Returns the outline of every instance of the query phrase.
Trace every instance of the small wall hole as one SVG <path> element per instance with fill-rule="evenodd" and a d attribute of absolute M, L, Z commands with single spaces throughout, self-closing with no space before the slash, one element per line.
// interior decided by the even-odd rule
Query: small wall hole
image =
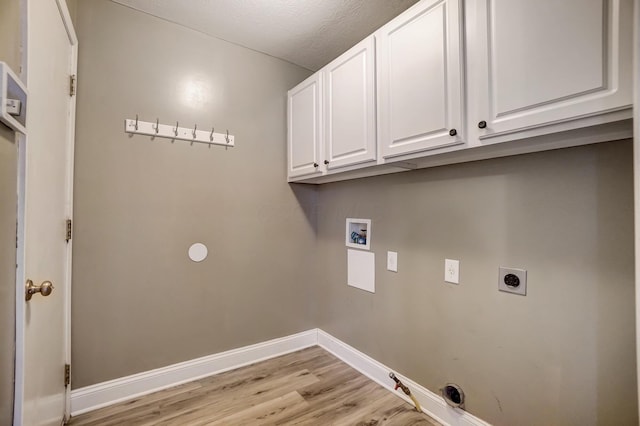
<path fill-rule="evenodd" d="M 460 387 L 456 384 L 448 383 L 445 387 L 441 389 L 441 393 L 447 404 L 452 407 L 464 409 L 464 399 L 465 401 L 464 393 Z"/>

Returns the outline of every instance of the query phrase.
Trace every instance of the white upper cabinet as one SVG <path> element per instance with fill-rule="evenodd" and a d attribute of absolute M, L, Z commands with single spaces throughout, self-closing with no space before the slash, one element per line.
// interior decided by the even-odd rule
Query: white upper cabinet
<path fill-rule="evenodd" d="M 288 92 L 288 174 L 289 178 L 308 175 L 319 174 L 319 159 L 321 152 L 321 133 L 322 129 L 321 114 L 321 82 L 320 75 L 316 73 Z"/>
<path fill-rule="evenodd" d="M 476 115 L 469 120 L 479 127 L 479 139 L 483 139 L 629 108 L 632 102 L 631 69 L 632 0 L 477 0 L 476 51 L 472 53 L 478 65 L 478 75 L 473 84 L 478 84 L 478 99 Z"/>
<path fill-rule="evenodd" d="M 288 181 L 322 183 L 465 161 L 551 149 L 632 137 L 630 120 L 632 116 L 633 0 L 421 0 L 288 93 Z"/>
<path fill-rule="evenodd" d="M 373 37 L 369 37 L 326 66 L 322 71 L 324 82 L 324 94 L 325 156 L 323 162 L 329 170 L 376 160 L 375 85 L 375 45 Z"/>
<path fill-rule="evenodd" d="M 383 27 L 376 33 L 377 41 L 378 102 L 379 138 L 382 157 L 386 158 L 464 143 L 463 95 L 464 91 L 463 53 L 461 31 L 462 13 L 461 0 L 432 0 L 421 2 Z"/>

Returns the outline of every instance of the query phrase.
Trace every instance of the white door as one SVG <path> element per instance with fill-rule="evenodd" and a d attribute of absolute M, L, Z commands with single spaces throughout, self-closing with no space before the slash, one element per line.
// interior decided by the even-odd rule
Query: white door
<path fill-rule="evenodd" d="M 288 92 L 288 174 L 289 178 L 308 175 L 318 174 L 320 170 L 319 160 L 321 145 L 321 86 L 320 73 L 316 73 Z"/>
<path fill-rule="evenodd" d="M 322 71 L 324 82 L 324 93 L 325 157 L 324 164 L 330 169 L 376 160 L 375 78 L 375 48 L 374 37 L 371 36 L 358 44 L 325 67 Z"/>
<path fill-rule="evenodd" d="M 480 128 L 480 140 L 510 133 L 629 107 L 632 101 L 631 49 L 632 19 L 632 0 L 480 0 L 477 4 L 476 38 L 478 49 L 474 56 L 479 67 L 479 74 L 472 84 L 478 84 L 479 109 L 470 120 Z"/>
<path fill-rule="evenodd" d="M 461 0 L 433 0 L 419 3 L 383 27 L 376 33 L 377 41 L 379 128 L 379 140 L 382 156 L 385 158 L 464 143 L 463 100 L 463 65 Z"/>
<path fill-rule="evenodd" d="M 24 298 L 24 289 L 17 320 L 18 324 L 17 351 L 17 382 L 15 423 L 27 426 L 59 425 L 67 410 L 68 390 L 64 383 L 64 366 L 69 361 L 70 257 L 70 244 L 65 240 L 66 220 L 71 216 L 71 194 L 75 97 L 70 96 L 70 75 L 75 74 L 76 60 L 76 41 L 65 0 L 27 0 L 27 86 L 29 91 L 27 117 L 26 160 L 24 186 L 24 229 L 22 269 L 24 278 L 33 280 L 35 286 L 47 281 L 53 282 L 54 291 L 46 297 L 36 293 L 28 303 Z"/>

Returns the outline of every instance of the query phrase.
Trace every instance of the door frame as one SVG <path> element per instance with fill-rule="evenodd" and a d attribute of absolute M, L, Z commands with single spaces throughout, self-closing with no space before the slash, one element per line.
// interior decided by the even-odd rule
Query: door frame
<path fill-rule="evenodd" d="M 634 55 L 633 62 L 634 74 L 633 89 L 633 128 L 634 134 L 633 138 L 634 202 L 635 242 L 634 241 L 635 253 L 635 302 L 636 324 L 636 354 L 637 358 L 636 373 L 637 379 L 636 386 L 639 390 L 638 395 L 638 408 L 640 416 L 640 74 L 640 0 L 635 0 L 633 13 L 634 17 L 633 39 L 632 43 Z"/>
<path fill-rule="evenodd" d="M 25 317 L 24 283 L 26 279 L 25 262 L 25 230 L 27 226 L 25 221 L 26 177 L 26 147 L 28 143 L 28 136 L 20 135 L 18 139 L 19 152 L 18 159 L 18 197 L 17 220 L 16 277 L 16 324 L 15 347 L 15 381 L 13 426 L 23 426 L 24 391 Z M 70 98 L 68 125 L 70 130 L 68 134 L 68 143 L 69 150 L 66 165 L 66 217 L 70 220 L 73 216 L 73 174 L 75 135 L 76 95 Z M 71 300 L 72 240 L 66 246 L 65 260 L 65 276 L 63 285 L 66 289 L 64 304 L 64 317 L 65 355 L 66 363 L 71 364 Z M 61 18 L 71 45 L 70 65 L 72 74 L 77 75 L 78 41 L 68 8 L 65 0 L 55 0 Z M 28 82 L 28 56 L 29 42 L 28 38 L 29 12 L 28 0 L 20 0 L 20 9 L 22 53 L 20 77 L 24 82 Z M 65 389 L 65 400 L 64 417 L 68 420 L 70 413 L 70 385 Z"/>

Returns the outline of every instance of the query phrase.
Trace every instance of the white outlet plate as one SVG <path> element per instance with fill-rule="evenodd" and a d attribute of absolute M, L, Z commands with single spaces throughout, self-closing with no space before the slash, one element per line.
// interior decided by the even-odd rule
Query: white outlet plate
<path fill-rule="evenodd" d="M 499 267 L 499 276 L 498 289 L 501 291 L 526 296 L 527 290 L 527 271 L 523 269 Z M 505 279 L 508 275 L 512 275 L 511 279 Z M 507 282 L 512 283 L 512 285 L 507 285 Z"/>
<path fill-rule="evenodd" d="M 21 112 L 21 102 L 20 100 L 12 99 L 7 99 L 6 108 L 7 113 L 13 116 L 19 116 Z"/>
<path fill-rule="evenodd" d="M 388 251 L 387 254 L 387 270 L 394 272 L 397 272 L 398 269 L 397 252 Z"/>
<path fill-rule="evenodd" d="M 447 282 L 455 284 L 459 284 L 459 260 L 445 259 L 445 282 Z"/>

